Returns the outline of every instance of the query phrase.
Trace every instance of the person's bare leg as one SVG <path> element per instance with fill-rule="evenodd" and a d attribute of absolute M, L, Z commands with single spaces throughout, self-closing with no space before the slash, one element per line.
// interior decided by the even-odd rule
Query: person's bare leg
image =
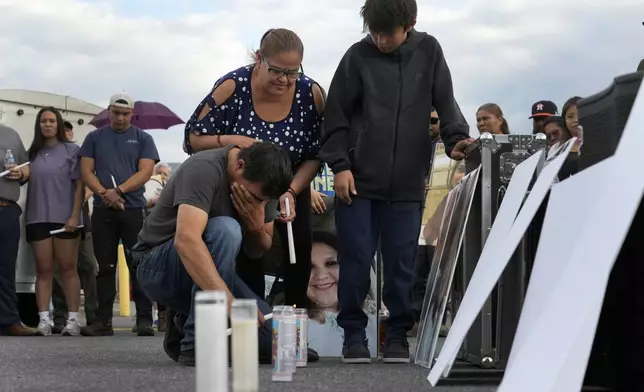
<path fill-rule="evenodd" d="M 77 269 L 77 264 L 79 243 L 79 238 L 71 239 L 59 239 L 57 237 L 54 241 L 54 257 L 59 266 L 61 283 L 63 287 L 68 307 L 68 312 L 78 312 L 80 304 L 80 281 Z"/>
<path fill-rule="evenodd" d="M 76 336 L 80 334 L 80 326 L 78 322 L 78 312 L 80 304 L 80 281 L 77 269 L 78 250 L 81 238 L 69 239 L 54 238 L 54 257 L 59 267 L 61 285 L 62 285 L 68 307 L 68 318 L 67 323 L 63 331 L 63 335 Z"/>
<path fill-rule="evenodd" d="M 53 261 L 54 255 L 52 238 L 48 238 L 44 240 L 32 242 L 31 245 L 34 253 L 36 268 L 36 281 L 35 285 L 36 297 L 40 320 L 38 327 L 39 332 L 46 336 L 51 335 L 51 326 L 49 314 L 50 310 L 50 305 L 52 290 L 53 268 Z"/>

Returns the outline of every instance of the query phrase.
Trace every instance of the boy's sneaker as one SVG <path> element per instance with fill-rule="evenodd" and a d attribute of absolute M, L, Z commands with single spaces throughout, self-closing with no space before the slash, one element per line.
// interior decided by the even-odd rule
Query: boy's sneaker
<path fill-rule="evenodd" d="M 410 363 L 410 357 L 409 344 L 406 338 L 402 339 L 395 339 L 387 339 L 382 359 L 382 362 L 387 363 Z"/>
<path fill-rule="evenodd" d="M 69 319 L 71 320 L 68 320 L 63 330 L 62 331 L 62 336 L 79 336 L 81 328 L 77 320 L 73 319 Z"/>
<path fill-rule="evenodd" d="M 52 327 L 51 323 L 47 320 L 40 320 L 40 321 L 36 329 L 38 333 L 42 335 L 43 336 L 51 336 L 52 334 Z"/>
<path fill-rule="evenodd" d="M 342 362 L 348 364 L 367 364 L 371 363 L 371 356 L 370 352 L 368 348 L 368 342 L 369 341 L 365 340 L 361 342 L 346 343 L 343 347 L 342 354 Z"/>

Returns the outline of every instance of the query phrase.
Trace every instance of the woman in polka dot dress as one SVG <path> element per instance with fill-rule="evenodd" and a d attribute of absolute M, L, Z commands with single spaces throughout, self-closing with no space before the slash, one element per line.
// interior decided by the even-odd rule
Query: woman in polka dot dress
<path fill-rule="evenodd" d="M 294 304 L 298 307 L 308 308 L 307 288 L 311 266 L 311 202 L 310 183 L 321 168 L 318 155 L 321 126 L 324 108 L 324 93 L 317 83 L 302 73 L 303 43 L 294 32 L 284 29 L 270 29 L 261 39 L 260 48 L 255 54 L 254 63 L 231 72 L 219 79 L 211 91 L 200 104 L 186 125 L 184 148 L 190 154 L 203 150 L 234 144 L 242 148 L 258 141 L 269 141 L 282 147 L 287 151 L 294 169 L 290 190 L 280 197 L 280 210 L 282 214 L 275 226 L 283 243 L 282 249 L 288 249 L 285 221 L 293 221 L 293 226 L 297 263 L 293 265 L 288 261 L 288 251 L 282 263 L 286 304 Z M 237 262 L 237 273 L 260 297 L 264 298 L 264 277 L 259 260 L 251 260 L 241 252 Z M 291 207 L 291 216 L 286 216 L 284 205 L 288 197 Z"/>

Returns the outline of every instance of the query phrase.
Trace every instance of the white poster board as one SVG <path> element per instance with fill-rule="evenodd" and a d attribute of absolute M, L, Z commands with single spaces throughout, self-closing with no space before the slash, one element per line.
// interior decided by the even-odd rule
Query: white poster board
<path fill-rule="evenodd" d="M 574 142 L 574 137 L 564 147 L 562 153 L 555 158 L 543 169 L 514 221 L 507 225 L 516 207 L 516 198 L 522 201 L 543 151 L 538 152 L 518 166 L 515 170 L 506 195 L 502 203 L 467 289 L 460 307 L 449 333 L 437 360 L 428 377 L 428 381 L 435 387 L 440 377 L 448 375 L 457 353 L 474 321 L 492 291 L 550 189 Z M 523 192 L 510 195 L 514 181 L 521 181 L 522 188 L 515 188 Z M 512 209 L 502 213 L 504 206 L 510 200 Z M 521 170 L 522 165 L 527 165 L 525 172 Z M 500 218 L 504 220 L 497 224 Z"/>
<path fill-rule="evenodd" d="M 556 187 L 555 199 L 578 200 L 582 198 L 591 198 L 591 206 L 586 212 L 587 218 L 579 218 L 571 233 L 570 243 L 574 245 L 573 252 L 565 259 L 555 253 L 559 248 L 547 252 L 557 260 L 536 259 L 535 263 L 565 264 L 565 269 L 560 272 L 558 281 L 545 290 L 539 287 L 531 291 L 530 296 L 539 296 L 544 305 L 523 309 L 527 320 L 522 323 L 527 330 L 518 335 L 509 366 L 499 390 L 501 392 L 569 392 L 581 389 L 602 305 L 605 290 L 612 267 L 619 253 L 644 194 L 644 180 L 640 172 L 644 159 L 641 149 L 644 137 L 644 89 L 640 88 L 629 118 L 614 156 L 585 170 L 590 173 L 567 180 Z M 575 211 L 550 211 L 546 214 L 561 213 L 575 219 Z M 542 240 L 538 247 L 556 247 L 558 243 L 549 243 Z M 579 181 L 577 188 L 564 184 L 573 180 Z M 551 276 L 555 273 L 542 265 L 546 276 Z"/>

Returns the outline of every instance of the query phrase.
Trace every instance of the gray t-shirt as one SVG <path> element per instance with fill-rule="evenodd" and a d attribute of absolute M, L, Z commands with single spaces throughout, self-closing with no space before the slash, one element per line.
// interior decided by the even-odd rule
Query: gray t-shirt
<path fill-rule="evenodd" d="M 31 172 L 27 194 L 25 224 L 42 223 L 56 223 L 65 224 L 73 212 L 74 198 L 74 183 L 80 176 L 80 167 L 78 159 L 79 146 L 70 142 L 59 142 L 53 146 L 42 148 L 31 162 L 30 166 Z"/>
<path fill-rule="evenodd" d="M 0 124 L 0 172 L 4 171 L 4 161 L 7 150 L 11 150 L 18 165 L 26 162 L 28 158 L 24 145 L 18 133 L 13 129 L 4 125 Z M 20 183 L 17 181 L 8 179 L 5 177 L 0 178 L 0 199 L 12 202 L 18 202 L 20 195 Z"/>
<path fill-rule="evenodd" d="M 138 241 L 133 250 L 133 256 L 137 259 L 153 247 L 169 240 L 174 237 L 176 230 L 178 207 L 182 204 L 194 206 L 208 213 L 209 218 L 221 216 L 227 216 L 239 219 L 230 197 L 230 186 L 227 179 L 227 169 L 228 154 L 233 146 L 223 148 L 203 151 L 193 155 L 185 161 L 167 183 L 162 191 L 155 207 L 146 219 L 138 236 Z M 267 203 L 265 210 L 265 222 L 272 222 L 278 216 L 277 201 Z"/>

